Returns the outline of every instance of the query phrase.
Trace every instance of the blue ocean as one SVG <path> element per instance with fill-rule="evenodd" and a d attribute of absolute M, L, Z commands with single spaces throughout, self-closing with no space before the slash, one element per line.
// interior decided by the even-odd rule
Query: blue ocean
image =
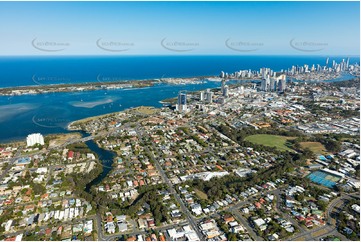
<path fill-rule="evenodd" d="M 257 70 L 263 67 L 269 67 L 276 71 L 289 68 L 293 65 L 316 64 L 325 65 L 326 56 L 313 57 L 309 56 L 126 56 L 50 57 L 0 57 L 0 87 L 31 86 L 36 85 L 102 82 L 124 80 L 133 80 L 154 79 L 174 77 L 188 77 L 218 75 L 221 71 L 232 72 L 248 69 Z M 66 126 L 69 122 L 87 117 L 124 110 L 124 109 L 143 105 L 161 107 L 160 100 L 176 96 L 179 90 L 193 91 L 202 89 L 220 87 L 220 82 L 206 81 L 200 84 L 176 85 L 160 84 L 152 87 L 135 89 L 101 90 L 85 92 L 43 94 L 36 95 L 8 96 L 0 96 L 0 142 L 23 139 L 30 133 L 39 132 L 43 134 L 60 133 L 67 132 Z M 330 64 L 333 60 L 339 62 L 348 57 L 330 57 Z M 359 63 L 360 59 L 355 57 L 350 59 L 350 63 Z"/>

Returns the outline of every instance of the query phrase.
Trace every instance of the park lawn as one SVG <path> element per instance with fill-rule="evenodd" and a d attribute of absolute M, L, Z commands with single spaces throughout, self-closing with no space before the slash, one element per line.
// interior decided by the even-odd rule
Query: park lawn
<path fill-rule="evenodd" d="M 287 140 L 291 140 L 295 138 L 293 137 L 281 136 L 277 135 L 259 134 L 255 134 L 257 135 L 252 135 L 245 138 L 245 140 L 253 143 L 271 147 L 276 147 L 278 150 L 283 151 L 293 151 L 293 150 L 285 145 L 287 141 Z"/>
<path fill-rule="evenodd" d="M 329 100 L 336 101 L 340 99 L 339 97 L 331 96 L 327 96 L 320 99 L 323 101 L 325 100 Z"/>
<path fill-rule="evenodd" d="M 149 115 L 152 114 L 156 113 L 158 110 L 156 108 L 147 106 L 142 106 L 135 108 L 132 110 L 140 113 Z"/>
<path fill-rule="evenodd" d="M 207 194 L 206 194 L 203 192 L 195 188 L 194 189 L 194 190 L 197 196 L 202 200 L 207 200 L 208 198 Z"/>
<path fill-rule="evenodd" d="M 61 134 L 49 135 L 49 139 L 50 137 L 51 139 L 49 142 L 49 148 L 50 148 L 63 145 L 64 144 L 68 141 L 71 140 L 79 139 L 82 137 L 80 133 L 70 133 L 66 134 Z"/>
<path fill-rule="evenodd" d="M 300 144 L 303 149 L 308 148 L 314 153 L 317 154 L 324 154 L 326 151 L 326 147 L 325 149 L 324 145 L 319 142 L 300 142 Z"/>
<path fill-rule="evenodd" d="M 327 234 L 327 229 L 325 228 L 323 229 L 312 233 L 312 237 L 317 237 L 324 234 Z"/>

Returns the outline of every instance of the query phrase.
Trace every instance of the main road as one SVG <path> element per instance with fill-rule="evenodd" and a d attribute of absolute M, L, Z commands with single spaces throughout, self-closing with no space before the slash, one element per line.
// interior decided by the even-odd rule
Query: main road
<path fill-rule="evenodd" d="M 356 196 L 359 196 L 357 191 L 356 193 L 348 194 L 341 194 L 341 196 L 333 200 L 328 206 L 326 210 L 326 215 L 327 223 L 326 225 L 309 230 L 307 230 L 289 238 L 289 240 L 294 240 L 292 241 L 298 240 L 305 237 L 311 237 L 310 240 L 313 240 L 330 235 L 334 235 L 341 238 L 341 240 L 348 240 L 344 235 L 340 234 L 337 230 L 337 226 L 336 221 L 332 219 L 331 214 L 335 207 L 339 207 L 341 208 L 345 206 L 345 202 L 348 198 L 352 198 Z M 314 237 L 311 235 L 323 230 L 325 230 L 325 233 L 323 233 Z"/>
<path fill-rule="evenodd" d="M 146 145 L 144 145 L 145 150 L 149 154 L 162 178 L 163 182 L 167 185 L 169 190 L 173 195 L 179 204 L 182 211 L 185 215 L 189 224 L 190 224 L 193 229 L 197 234 L 200 240 L 204 240 L 205 239 L 198 226 L 197 225 L 190 212 L 185 205 L 183 201 L 173 187 L 172 183 L 171 183 L 158 161 L 150 151 Z M 140 130 L 139 125 L 138 125 L 136 129 L 136 130 L 139 140 L 141 140 L 144 142 L 143 138 L 145 137 L 144 132 Z M 155 146 L 153 142 L 152 144 L 153 148 L 156 153 L 157 148 Z"/>
<path fill-rule="evenodd" d="M 22 147 L 19 147 L 15 155 L 10 159 L 6 168 L 2 173 L 0 176 L 0 181 L 2 181 L 2 180 L 8 173 L 13 166 L 13 165 L 16 161 L 16 160 L 22 156 L 20 156 L 22 149 Z"/>

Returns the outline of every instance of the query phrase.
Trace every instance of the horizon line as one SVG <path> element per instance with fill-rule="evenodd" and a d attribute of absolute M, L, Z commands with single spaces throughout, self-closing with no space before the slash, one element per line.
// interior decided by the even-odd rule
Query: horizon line
<path fill-rule="evenodd" d="M 181 55 L 177 54 L 150 54 L 116 55 L 108 55 L 88 54 L 84 54 L 54 55 L 32 55 L 28 54 L 30 55 L 0 55 L 0 58 L 5 57 L 143 57 L 147 56 L 152 57 L 181 57 L 212 56 L 242 57 L 242 56 L 246 57 L 269 56 L 285 56 L 300 57 L 304 56 L 311 57 L 351 57 L 356 58 L 356 57 L 360 58 L 360 53 L 359 55 L 355 54 L 350 55 L 346 54 L 322 54 L 318 55 L 306 54 L 266 54 L 248 55 L 226 54 L 192 54 L 187 55 L 185 54 Z"/>

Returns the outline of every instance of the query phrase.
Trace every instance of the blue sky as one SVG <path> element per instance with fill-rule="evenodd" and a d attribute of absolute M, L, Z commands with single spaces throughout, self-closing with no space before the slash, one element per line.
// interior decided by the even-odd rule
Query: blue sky
<path fill-rule="evenodd" d="M 207 54 L 232 55 L 359 55 L 360 37 L 360 2 L 0 2 L 0 55 L 182 55 L 186 54 L 199 55 Z"/>

